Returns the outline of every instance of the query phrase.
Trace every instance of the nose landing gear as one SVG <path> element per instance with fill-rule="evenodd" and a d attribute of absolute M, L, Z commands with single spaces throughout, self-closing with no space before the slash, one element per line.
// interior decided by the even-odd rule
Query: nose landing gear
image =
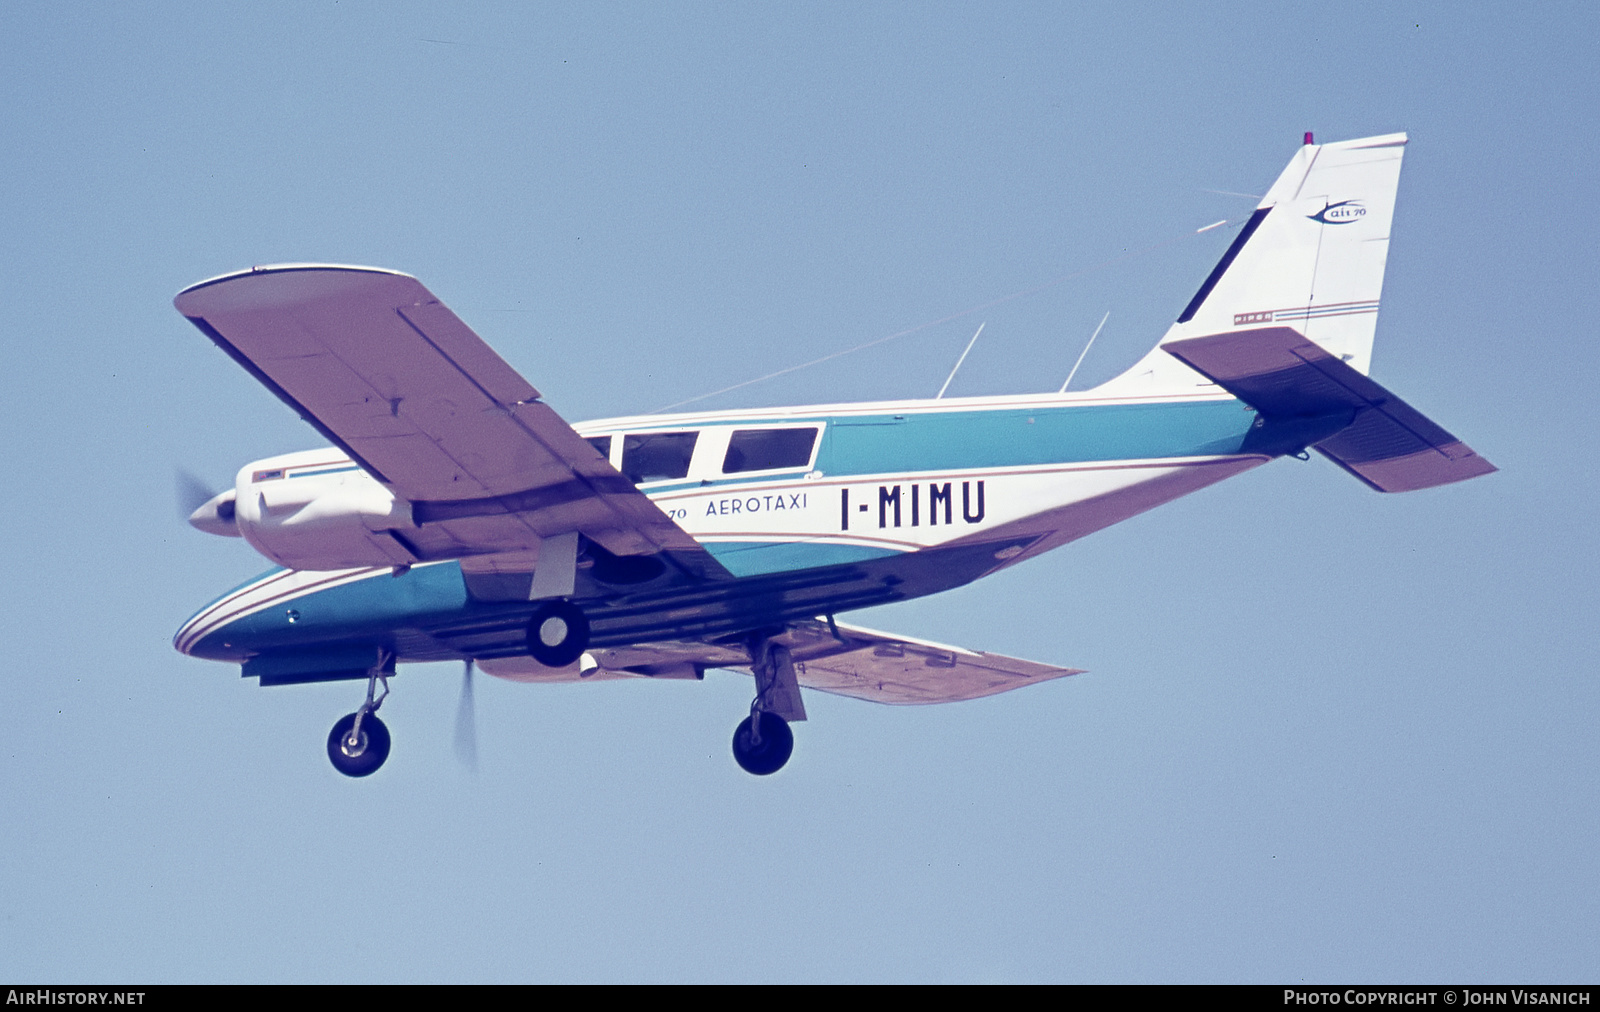
<path fill-rule="evenodd" d="M 327 750 L 330 761 L 339 772 L 350 777 L 366 777 L 383 765 L 390 751 L 391 737 L 385 725 L 375 714 L 389 693 L 385 665 L 381 664 L 370 673 L 366 701 L 355 713 L 347 714 L 334 724 L 327 741 Z M 374 700 L 376 685 L 381 679 L 384 692 Z"/>
<path fill-rule="evenodd" d="M 334 726 L 329 736 L 327 745 L 329 758 L 339 772 L 350 777 L 364 777 L 374 772 L 383 764 L 390 750 L 391 739 L 385 724 L 373 713 L 362 715 L 359 711 L 342 717 Z"/>

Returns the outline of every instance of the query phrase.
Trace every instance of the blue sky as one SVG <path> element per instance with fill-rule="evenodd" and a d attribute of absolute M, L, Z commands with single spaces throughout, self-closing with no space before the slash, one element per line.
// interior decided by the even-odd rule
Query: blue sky
<path fill-rule="evenodd" d="M 1328 981 L 1592 980 L 1600 962 L 1600 761 L 1596 757 L 1594 394 L 1597 15 L 1579 3 L 1522 8 L 1423 3 L 1170 5 L 639 5 L 173 4 L 75 9 L 16 1 L 0 11 L 10 56 L 0 67 L 0 286 L 10 306 L 3 341 L 6 673 L 0 683 L 0 978 L 50 981 Z M 169 301 L 187 283 L 257 263 L 307 259 L 372 264 L 414 272 L 573 420 L 650 410 L 1065 278 L 1060 284 L 806 371 L 701 402 L 714 407 L 932 395 L 979 322 L 987 323 L 951 394 L 1055 389 L 1104 312 L 1111 316 L 1074 386 L 1110 378 L 1156 342 L 1234 233 L 1193 229 L 1248 210 L 1273 179 L 1308 129 L 1324 140 L 1409 131 L 1373 375 L 1503 468 L 1481 481 L 1408 495 L 1378 496 L 1324 461 L 1280 461 L 955 593 L 852 616 L 876 627 L 1090 670 L 1089 674 L 966 705 L 896 709 L 814 694 L 789 768 L 760 781 L 734 767 L 727 740 L 749 701 L 749 680 L 535 687 L 477 679 L 480 761 L 474 774 L 452 752 L 459 668 L 404 669 L 383 712 L 397 740 L 389 765 L 367 782 L 339 778 L 322 753 L 328 726 L 360 700 L 354 683 L 267 690 L 169 648 L 188 613 L 266 566 L 244 545 L 194 533 L 174 518 L 174 465 L 221 484 L 246 460 L 318 444 L 315 435 L 181 320 Z"/>

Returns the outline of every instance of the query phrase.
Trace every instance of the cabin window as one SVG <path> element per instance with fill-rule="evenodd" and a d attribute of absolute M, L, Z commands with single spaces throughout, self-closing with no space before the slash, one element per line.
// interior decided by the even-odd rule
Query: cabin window
<path fill-rule="evenodd" d="M 610 457 L 610 450 L 612 439 L 612 435 L 603 435 L 605 436 L 588 437 L 587 441 L 594 447 L 601 457 L 609 461 Z"/>
<path fill-rule="evenodd" d="M 683 478 L 687 475 L 698 435 L 697 431 L 679 432 L 628 434 L 624 438 L 621 472 L 635 484 Z"/>
<path fill-rule="evenodd" d="M 736 430 L 731 436 L 722 469 L 726 474 L 787 468 L 803 468 L 809 464 L 818 430 L 813 428 Z"/>

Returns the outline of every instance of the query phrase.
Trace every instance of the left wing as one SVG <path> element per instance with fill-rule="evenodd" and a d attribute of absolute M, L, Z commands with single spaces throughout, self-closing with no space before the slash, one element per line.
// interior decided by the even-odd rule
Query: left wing
<path fill-rule="evenodd" d="M 789 647 L 801 687 L 888 704 L 929 704 L 978 698 L 1077 673 L 1081 671 L 840 624 L 818 619 L 793 623 L 772 642 Z M 633 676 L 668 678 L 696 678 L 708 667 L 750 671 L 751 659 L 743 644 L 669 641 L 590 652 L 599 666 L 584 675 L 576 664 L 566 669 L 546 669 L 527 658 L 484 659 L 478 665 L 492 675 L 519 681 L 566 681 Z"/>
<path fill-rule="evenodd" d="M 579 532 L 618 556 L 665 553 L 694 576 L 727 577 L 726 570 L 542 401 L 538 392 L 421 284 L 409 275 L 372 268 L 292 264 L 262 267 L 205 281 L 181 292 L 174 301 L 178 310 L 263 384 L 377 479 L 411 502 L 415 521 L 448 533 L 435 558 L 536 549 L 543 539 Z"/>

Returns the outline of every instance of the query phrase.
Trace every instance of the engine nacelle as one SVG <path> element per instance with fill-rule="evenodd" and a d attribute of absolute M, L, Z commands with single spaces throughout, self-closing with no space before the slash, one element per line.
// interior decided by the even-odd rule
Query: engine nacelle
<path fill-rule="evenodd" d="M 323 449 L 276 456 L 245 465 L 237 475 L 231 503 L 234 527 L 253 547 L 277 564 L 300 570 L 328 570 L 374 566 L 408 565 L 419 561 L 406 546 L 403 531 L 413 526 L 410 506 L 336 450 Z M 228 507 L 226 492 L 201 508 L 203 512 L 215 504 L 219 526 Z"/>

